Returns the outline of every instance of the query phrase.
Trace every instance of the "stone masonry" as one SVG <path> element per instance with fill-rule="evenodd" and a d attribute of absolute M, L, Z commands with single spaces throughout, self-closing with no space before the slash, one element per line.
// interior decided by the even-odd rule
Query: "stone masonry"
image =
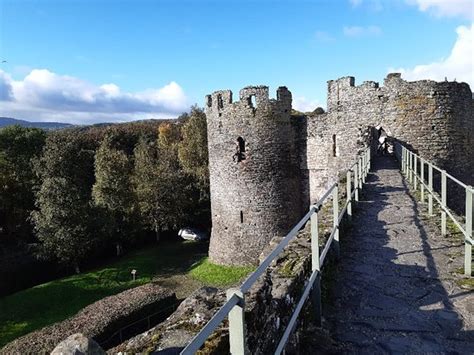
<path fill-rule="evenodd" d="M 320 109 L 305 115 L 291 115 L 291 93 L 284 87 L 278 88 L 276 100 L 270 98 L 267 86 L 246 87 L 240 91 L 240 101 L 232 102 L 231 90 L 218 91 L 207 97 L 207 108 L 212 220 L 213 226 L 210 250 L 210 261 L 221 264 L 256 264 L 258 256 L 272 237 L 285 235 L 293 225 L 321 195 L 340 173 L 349 168 L 358 153 L 371 144 L 376 133 L 375 127 L 382 127 L 393 137 L 436 165 L 469 184 L 474 184 L 474 125 L 472 92 L 467 83 L 424 81 L 406 82 L 398 73 L 388 74 L 383 86 L 369 80 L 356 87 L 353 76 L 328 81 L 327 113 Z"/>
<path fill-rule="evenodd" d="M 295 141 L 295 133 L 291 124 L 291 94 L 286 87 L 280 87 L 277 91 L 277 100 L 270 100 L 268 86 L 246 87 L 240 91 L 240 101 L 232 102 L 232 91 L 218 91 L 207 97 L 207 110 L 211 199 L 213 228 L 209 254 L 212 262 L 223 264 L 255 264 L 260 253 L 274 236 L 285 234 L 300 217 L 301 213 L 300 186 L 300 170 Z"/>

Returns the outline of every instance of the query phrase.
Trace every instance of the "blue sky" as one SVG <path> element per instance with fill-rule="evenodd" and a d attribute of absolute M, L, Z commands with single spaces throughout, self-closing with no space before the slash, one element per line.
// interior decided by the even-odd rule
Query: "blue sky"
<path fill-rule="evenodd" d="M 312 111 L 316 106 L 326 106 L 326 81 L 348 75 L 355 76 L 357 83 L 367 80 L 382 81 L 389 71 L 398 69 L 407 80 L 431 79 L 465 81 L 473 85 L 473 0 L 392 0 L 228 1 L 62 0 L 0 0 L 0 61 L 7 60 L 0 67 L 0 115 L 35 120 L 55 120 L 77 123 L 88 123 L 100 121 L 120 121 L 146 118 L 175 117 L 194 103 L 203 105 L 205 95 L 219 89 L 231 89 L 236 93 L 245 85 L 269 84 L 272 93 L 281 84 L 292 90 L 295 108 Z"/>

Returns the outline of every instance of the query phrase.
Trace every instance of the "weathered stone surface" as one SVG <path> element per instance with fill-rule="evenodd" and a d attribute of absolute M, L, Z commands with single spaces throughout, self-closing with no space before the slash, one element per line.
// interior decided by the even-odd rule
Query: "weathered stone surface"
<path fill-rule="evenodd" d="M 422 207 L 411 195 L 392 157 L 374 159 L 375 168 L 368 178 L 368 183 L 364 192 L 364 200 L 369 202 L 360 207 L 354 218 L 354 227 L 350 235 L 342 236 L 342 253 L 335 280 L 334 303 L 323 311 L 335 340 L 345 344 L 348 353 L 378 353 L 474 353 L 474 323 L 472 319 L 472 307 L 467 306 L 474 303 L 474 294 L 464 292 L 456 286 L 454 272 L 463 263 L 463 258 L 459 257 L 449 262 L 449 253 L 461 253 L 463 246 L 459 242 L 453 245 L 447 237 L 440 237 L 440 231 L 423 218 Z M 388 277 L 385 270 L 392 270 Z"/>
<path fill-rule="evenodd" d="M 190 342 L 194 336 L 212 317 L 219 308 L 226 301 L 225 291 L 209 287 L 203 287 L 184 300 L 170 317 L 162 323 L 146 332 L 139 335 L 108 351 L 108 353 L 113 354 L 120 352 L 131 354 L 147 352 L 168 351 L 173 351 L 181 349 Z"/>
<path fill-rule="evenodd" d="M 376 133 L 374 128 L 381 126 L 392 136 L 438 166 L 469 184 L 474 184 L 474 125 L 472 92 L 467 83 L 423 81 L 409 82 L 402 80 L 399 73 L 388 74 L 382 87 L 377 82 L 367 81 L 356 87 L 352 76 L 328 81 L 327 113 L 318 109 L 307 115 L 291 116 L 291 94 L 284 86 L 277 90 L 277 100 L 269 99 L 267 86 L 249 87 L 240 90 L 240 101 L 233 102 L 231 90 L 218 91 L 207 97 L 208 139 L 213 230 L 211 238 L 210 257 L 213 262 L 224 264 L 255 264 L 260 253 L 273 236 L 283 236 L 308 208 L 310 202 L 315 202 L 340 173 L 352 165 L 358 153 L 371 144 L 375 148 Z M 455 207 L 462 204 L 463 191 L 448 181 L 449 187 L 448 203 Z M 239 162 L 233 160 L 236 150 L 236 141 L 239 136 L 245 140 L 245 159 Z M 435 190 L 439 185 L 439 178 L 435 177 Z M 251 100 L 253 96 L 257 99 L 254 105 Z M 397 212 L 395 208 L 387 213 Z"/>
<path fill-rule="evenodd" d="M 232 102 L 232 91 L 217 91 L 207 97 L 206 115 L 207 119 L 211 199 L 212 211 L 212 232 L 209 255 L 211 261 L 220 264 L 257 264 L 259 254 L 272 238 L 277 235 L 284 235 L 301 216 L 300 183 L 300 172 L 296 147 L 296 138 L 291 123 L 291 94 L 286 87 L 280 87 L 277 92 L 277 99 L 269 99 L 268 87 L 264 86 L 245 87 L 240 92 L 240 101 Z M 238 139 L 243 140 L 242 152 L 238 153 Z M 253 104 L 252 97 L 256 100 Z"/>
<path fill-rule="evenodd" d="M 64 340 L 55 347 L 51 353 L 51 355 L 101 355 L 105 353 L 101 347 L 92 339 L 85 337 L 82 333 L 77 333 L 70 336 Z"/>

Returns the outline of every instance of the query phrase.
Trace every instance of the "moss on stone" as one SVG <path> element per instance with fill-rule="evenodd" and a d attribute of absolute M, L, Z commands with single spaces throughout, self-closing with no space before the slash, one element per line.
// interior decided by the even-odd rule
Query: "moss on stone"
<path fill-rule="evenodd" d="M 462 288 L 470 290 L 474 290 L 474 278 L 464 278 L 466 279 L 462 279 L 456 280 L 456 284 Z"/>

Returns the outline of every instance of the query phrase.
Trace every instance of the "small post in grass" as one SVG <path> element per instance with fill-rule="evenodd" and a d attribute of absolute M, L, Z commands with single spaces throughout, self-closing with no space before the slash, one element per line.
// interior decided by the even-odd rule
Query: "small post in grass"
<path fill-rule="evenodd" d="M 134 268 L 131 272 L 133 282 L 134 280 L 135 282 L 136 278 L 137 270 L 135 269 Z"/>

